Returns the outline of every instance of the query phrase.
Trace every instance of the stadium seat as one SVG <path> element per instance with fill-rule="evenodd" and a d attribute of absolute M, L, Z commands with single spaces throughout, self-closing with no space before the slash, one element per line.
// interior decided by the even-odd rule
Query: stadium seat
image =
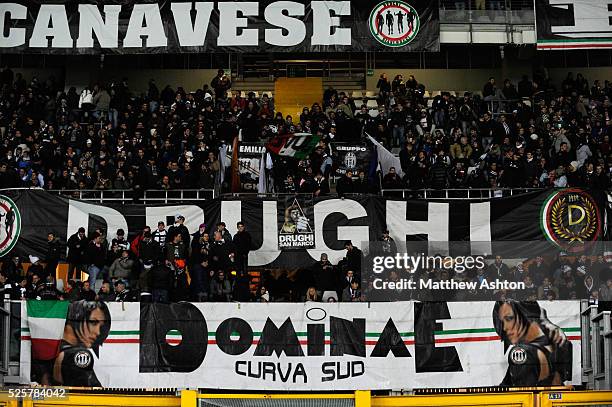
<path fill-rule="evenodd" d="M 449 95 L 455 97 L 457 96 L 457 93 L 454 91 L 448 91 Z"/>
<path fill-rule="evenodd" d="M 367 98 L 377 98 L 378 94 L 377 92 L 371 91 L 366 91 L 364 97 Z"/>
<path fill-rule="evenodd" d="M 368 111 L 369 115 L 373 118 L 377 117 L 379 114 L 379 113 L 378 109 L 372 109 Z"/>
<path fill-rule="evenodd" d="M 357 98 L 353 99 L 353 101 L 355 105 L 355 106 L 360 107 L 364 102 L 363 103 L 363 99 L 360 98 Z"/>
<path fill-rule="evenodd" d="M 367 106 L 370 108 L 378 108 L 378 102 L 374 99 L 369 99 L 367 102 Z"/>
<path fill-rule="evenodd" d="M 363 98 L 363 90 L 353 90 L 351 93 L 351 97 L 355 99 L 359 99 Z"/>
<path fill-rule="evenodd" d="M 437 96 L 440 96 L 441 95 L 441 91 L 437 90 L 439 91 L 432 91 L 431 93 L 431 97 L 434 98 Z"/>
<path fill-rule="evenodd" d="M 259 92 L 257 91 L 252 91 L 255 95 L 255 97 L 256 99 L 260 97 Z"/>
<path fill-rule="evenodd" d="M 233 96 L 233 94 L 231 90 L 228 90 L 226 94 L 227 98 L 232 98 Z"/>
<path fill-rule="evenodd" d="M 433 106 L 433 98 L 432 100 L 431 98 L 427 100 L 427 107 L 430 108 Z"/>
<path fill-rule="evenodd" d="M 427 99 L 431 97 L 431 95 L 429 91 L 425 90 L 424 93 L 424 98 Z"/>

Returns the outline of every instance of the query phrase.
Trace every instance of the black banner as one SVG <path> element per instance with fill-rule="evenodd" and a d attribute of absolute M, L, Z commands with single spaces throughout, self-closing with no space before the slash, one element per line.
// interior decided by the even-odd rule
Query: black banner
<path fill-rule="evenodd" d="M 612 48 L 612 27 L 609 20 L 609 6 L 606 2 L 594 1 L 569 0 L 561 2 L 553 0 L 535 0 L 536 10 L 537 48 L 541 50 L 593 49 Z"/>
<path fill-rule="evenodd" d="M 272 0 L 199 2 L 181 1 L 94 1 L 82 2 L 65 0 L 50 4 L 37 0 L 18 0 L 0 4 L 1 26 L 0 52 L 57 53 L 71 54 L 114 53 L 120 54 L 182 52 L 276 52 L 281 51 L 302 52 L 367 51 L 439 51 L 439 27 L 438 2 L 422 0 L 400 1 L 276 1 Z"/>
<path fill-rule="evenodd" d="M 196 231 L 203 222 L 211 229 L 220 221 L 225 222 L 230 233 L 236 233 L 236 223 L 242 219 L 252 236 L 252 249 L 249 259 L 249 266 L 293 268 L 307 267 L 319 259 L 321 253 L 326 253 L 334 265 L 346 257 L 345 242 L 350 239 L 356 246 L 365 249 L 369 242 L 381 242 L 385 229 L 396 242 L 424 242 L 423 248 L 442 253 L 452 251 L 453 247 L 449 242 L 465 242 L 490 255 L 497 242 L 523 242 L 523 247 L 512 247 L 528 256 L 533 241 L 546 242 L 571 254 L 585 242 L 610 239 L 605 228 L 611 224 L 606 194 L 602 191 L 585 191 L 574 189 L 546 190 L 481 202 L 404 200 L 362 195 L 347 196 L 343 199 L 328 197 L 311 199 L 307 204 L 300 200 L 301 209 L 314 236 L 315 247 L 306 246 L 299 250 L 279 250 L 279 233 L 283 227 L 279 222 L 293 202 L 293 198 L 265 199 L 255 197 L 219 198 L 190 204 L 150 206 L 140 205 L 103 205 L 60 197 L 44 190 L 0 190 L 0 257 L 12 252 L 21 256 L 35 255 L 44 259 L 47 251 L 47 233 L 53 231 L 62 243 L 82 225 L 89 233 L 102 226 L 111 239 L 120 227 L 131 239 L 146 225 L 154 227 L 161 220 L 173 225 L 175 214 L 182 214 L 190 234 Z M 13 210 L 11 229 L 7 229 L 5 214 Z"/>
<path fill-rule="evenodd" d="M 371 149 L 365 144 L 354 144 L 332 143 L 333 155 L 336 169 L 335 173 L 339 176 L 345 175 L 347 170 L 352 171 L 354 177 L 358 176 L 357 171 L 362 170 L 367 173 L 368 168 L 370 164 L 370 159 Z"/>

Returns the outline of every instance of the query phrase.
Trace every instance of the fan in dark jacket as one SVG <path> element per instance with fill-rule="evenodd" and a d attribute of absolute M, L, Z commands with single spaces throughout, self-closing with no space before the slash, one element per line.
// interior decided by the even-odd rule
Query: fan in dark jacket
<path fill-rule="evenodd" d="M 149 261 L 154 262 L 162 258 L 163 257 L 161 248 L 158 242 L 152 239 L 152 235 L 151 232 L 146 232 L 143 236 L 139 249 L 140 259 L 143 263 L 143 264 Z"/>
<path fill-rule="evenodd" d="M 339 197 L 342 198 L 347 194 L 354 193 L 354 187 L 352 177 L 353 174 L 351 170 L 347 170 L 345 176 L 341 177 L 337 182 L 336 186 L 336 190 Z"/>
<path fill-rule="evenodd" d="M 238 231 L 233 238 L 233 243 L 236 251 L 235 258 L 237 270 L 248 271 L 248 258 L 252 243 L 252 239 L 250 233 L 246 229 L 246 225 L 241 221 L 237 223 L 237 227 Z"/>
<path fill-rule="evenodd" d="M 77 233 L 74 234 L 68 239 L 67 244 L 68 249 L 67 260 L 69 264 L 68 269 L 68 274 L 67 276 L 68 280 L 72 280 L 75 272 L 86 271 L 84 265 L 86 260 L 85 255 L 87 247 L 87 240 L 84 227 L 80 227 Z"/>
<path fill-rule="evenodd" d="M 439 156 L 435 164 L 430 168 L 429 175 L 429 187 L 436 189 L 443 189 L 447 187 L 449 183 L 448 174 L 448 167 L 441 157 Z"/>
<path fill-rule="evenodd" d="M 59 262 L 61 254 L 61 245 L 59 239 L 56 237 L 54 232 L 48 232 L 47 250 L 46 261 L 46 266 L 45 270 L 46 274 L 55 277 L 57 266 Z"/>

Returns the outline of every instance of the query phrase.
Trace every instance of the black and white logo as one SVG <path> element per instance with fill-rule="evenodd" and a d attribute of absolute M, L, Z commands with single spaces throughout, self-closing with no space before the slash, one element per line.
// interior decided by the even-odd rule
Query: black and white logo
<path fill-rule="evenodd" d="M 510 355 L 510 359 L 513 364 L 517 365 L 521 365 L 527 362 L 527 355 L 526 350 L 520 347 L 516 347 L 511 350 Z"/>
<path fill-rule="evenodd" d="M 74 359 L 75 366 L 79 367 L 80 368 L 86 368 L 90 366 L 92 361 L 91 355 L 89 352 L 85 351 L 80 351 L 75 354 Z"/>

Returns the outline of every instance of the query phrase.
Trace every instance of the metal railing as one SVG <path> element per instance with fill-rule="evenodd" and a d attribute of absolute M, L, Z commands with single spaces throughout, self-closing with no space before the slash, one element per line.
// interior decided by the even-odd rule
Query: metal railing
<path fill-rule="evenodd" d="M 589 389 L 600 390 L 612 390 L 612 312 L 608 310 L 602 311 L 597 304 L 589 304 L 587 300 L 581 302 L 581 326 L 582 366 L 582 381 L 586 383 Z"/>
<path fill-rule="evenodd" d="M 384 189 L 381 191 L 383 196 L 390 197 L 400 197 L 404 199 L 410 198 L 415 199 L 436 199 L 459 200 L 482 200 L 506 197 L 536 191 L 543 190 L 540 188 L 498 188 L 494 189 L 486 188 L 471 188 L 467 189 L 419 189 L 415 190 L 403 189 Z"/>
<path fill-rule="evenodd" d="M 126 190 L 48 190 L 48 192 L 53 193 L 75 199 L 86 201 L 120 203 L 124 204 L 134 202 L 146 204 L 155 204 L 179 202 L 194 202 L 216 198 L 216 194 L 215 190 L 209 189 L 180 189 L 178 190 L 146 190 L 142 191 Z"/>
<path fill-rule="evenodd" d="M 0 377 L 4 378 L 9 372 L 11 333 L 11 305 L 10 298 L 8 295 L 4 298 L 0 298 L 2 305 L 0 308 L 0 366 Z M 4 385 L 4 381 L 2 378 L 0 385 Z"/>
<path fill-rule="evenodd" d="M 532 1 L 526 0 L 483 0 L 479 1 L 461 0 L 443 0 L 440 4 L 440 22 L 444 24 L 510 24 L 527 25 L 535 23 L 535 15 Z"/>

